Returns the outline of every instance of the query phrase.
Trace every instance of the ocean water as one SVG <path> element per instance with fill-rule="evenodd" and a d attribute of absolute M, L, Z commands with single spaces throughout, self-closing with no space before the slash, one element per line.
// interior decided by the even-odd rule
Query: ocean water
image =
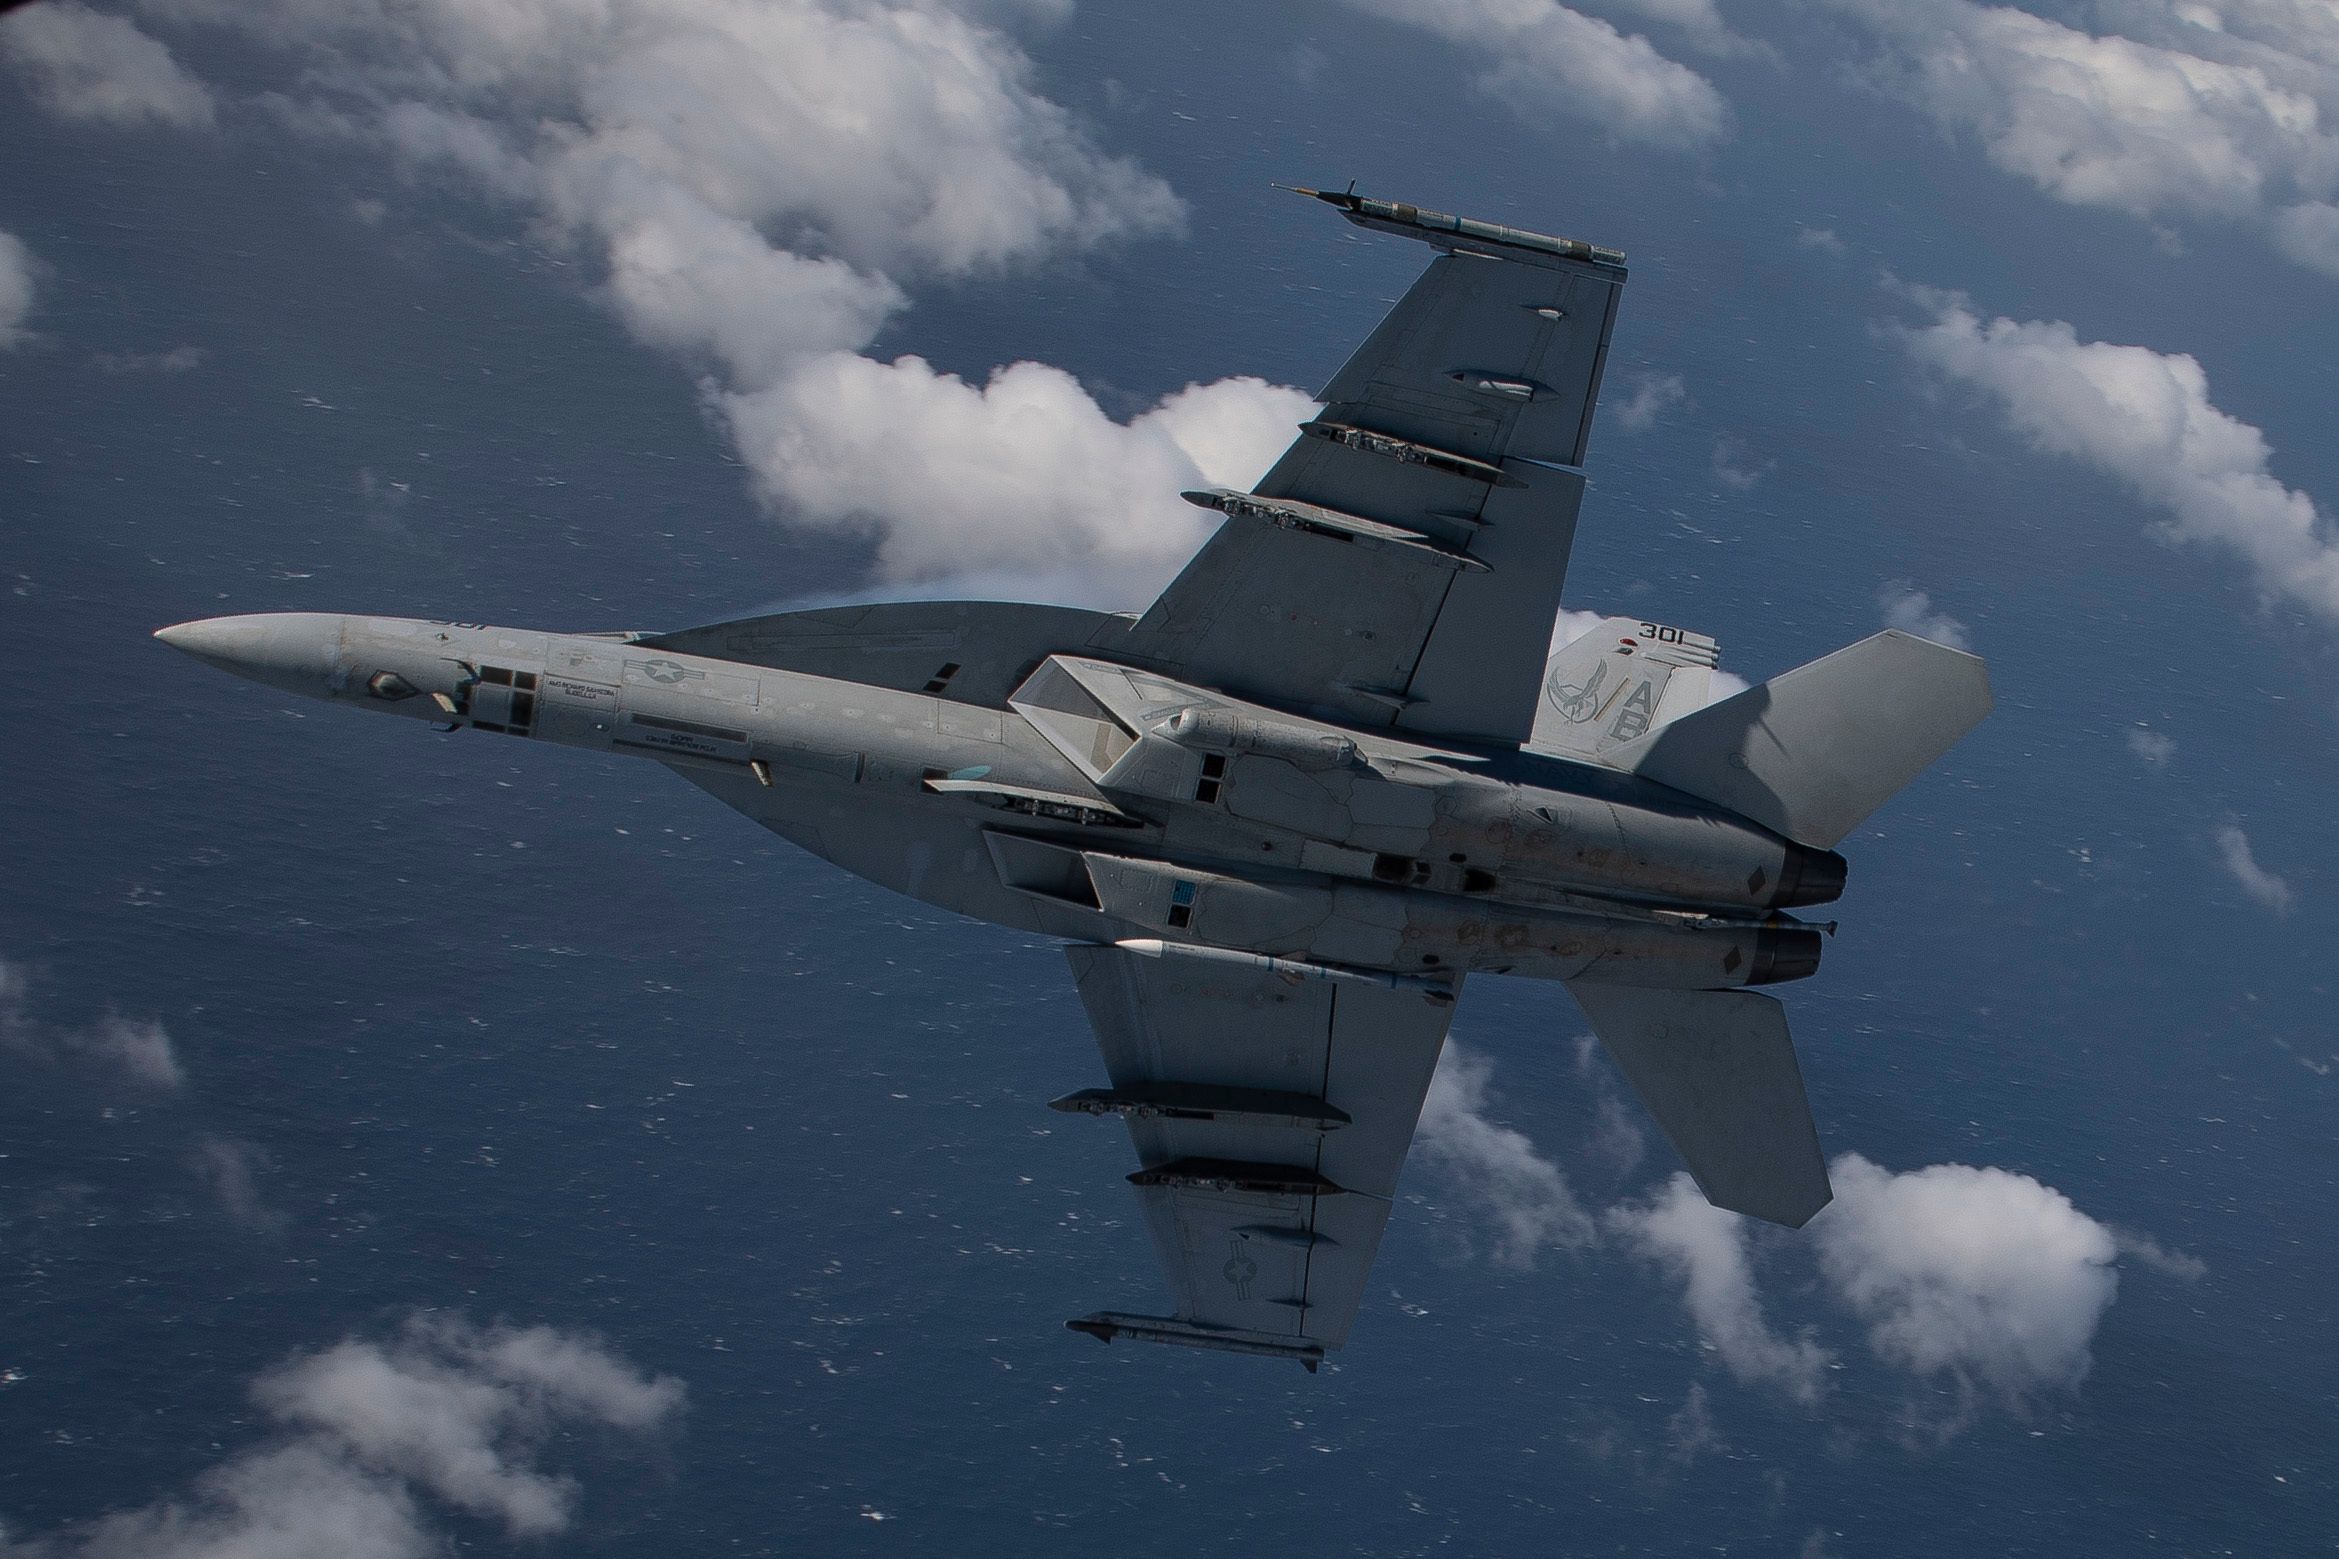
<path fill-rule="evenodd" d="M 1696 386 L 1698 417 L 1639 436 L 1601 432 L 1570 596 L 1718 633 L 1728 667 L 1765 676 L 1873 629 L 1879 581 L 1911 577 L 1953 601 L 1994 666 L 1994 719 L 1845 847 L 1854 871 L 1823 975 L 1787 992 L 1824 1141 L 1889 1166 L 2003 1165 L 2206 1265 L 2194 1281 L 2126 1262 L 2079 1389 L 1955 1414 L 1954 1390 L 1878 1365 L 1785 1233 L 1759 1241 L 1772 1320 L 1839 1352 L 1822 1407 L 1737 1383 L 1698 1342 L 1674 1283 L 1613 1247 L 1505 1266 L 1462 1188 L 1416 1166 L 1348 1350 L 1316 1377 L 1270 1362 L 1091 1342 L 1058 1329 L 1067 1315 L 1160 1302 L 1118 1132 L 1043 1108 L 1099 1067 L 1056 949 L 903 902 L 797 853 L 651 766 L 358 717 L 229 680 L 151 643 L 154 626 L 224 611 L 356 609 L 575 628 L 676 626 L 865 584 L 855 544 L 793 536 L 758 515 L 686 372 L 627 343 L 566 260 L 506 218 L 267 142 L 75 138 L 0 102 L 0 142 L 45 148 L 6 172 L 4 221 L 56 267 L 34 347 L 0 361 L 1 957 L 29 972 L 28 1023 L 67 1029 L 115 1012 L 167 1026 L 188 1082 L 160 1093 L 87 1063 L 0 1052 L 0 1522 L 24 1536 L 155 1498 L 269 1433 L 245 1389 L 274 1360 L 429 1308 L 593 1330 L 634 1363 L 687 1382 L 689 1410 L 654 1450 L 581 1436 L 557 1448 L 583 1499 L 561 1549 L 600 1553 L 1790 1552 L 1922 1555 L 2319 1552 L 2339 1540 L 2329 996 L 2328 651 L 2281 613 L 2237 614 L 2237 581 L 2159 545 L 2081 474 L 1976 448 L 1970 411 L 1902 391 L 1874 279 L 1791 253 L 1778 212 L 1841 139 L 1780 144 L 1699 201 L 1665 200 L 1593 165 L 1563 194 L 1528 202 L 1499 166 L 1456 170 L 1352 106 L 1279 102 L 1272 57 L 1231 46 L 1193 87 L 1148 89 L 1139 134 L 1188 109 L 1250 129 L 1143 146 L 1195 205 L 1194 230 L 1138 332 L 1116 328 L 1149 258 L 1119 253 L 926 301 L 886 343 L 971 371 L 1027 353 L 1074 368 L 1128 404 L 1233 370 L 1320 382 L 1420 258 L 1275 202 L 1265 178 L 1379 167 L 1390 190 L 1511 218 L 1530 203 L 1636 255 L 1611 379 L 1649 364 Z M 1577 1065 L 1578 1016 L 1558 989 L 1488 979 L 1468 992 L 1454 1036 L 1495 1064 L 1496 1108 L 1602 1206 L 1670 1172 L 1661 1144 L 1622 1179 L 1591 1147 L 1603 1082 Z M 1837 168 L 1876 204 L 1836 218 L 1848 239 L 1942 257 L 1933 280 L 2012 293 L 2055 263 L 1961 243 L 2005 194 L 1987 183 L 1892 192 Z M 2205 830 L 2232 810 L 2291 833 L 2300 907 L 2276 922 L 2219 884 Z M 254 1199 L 236 1215 L 195 1169 L 214 1142 L 246 1145 Z M 1074 27 L 1040 55 L 1075 103 L 1107 43 Z M 1743 494 L 1710 477 L 1717 425 L 1777 467 Z M 181 374 L 106 371 L 95 358 L 189 344 L 205 357 Z M 2157 773 L 2124 746 L 2139 719 L 2173 736 L 2182 757 Z M 2068 291 L 2046 283 L 1995 306 L 2066 318 Z M 1117 53 L 1194 47 L 1126 21 Z M 465 1548 L 503 1547 L 495 1527 L 447 1514 Z M 1693 1392 L 1713 1435 L 1684 1450 Z"/>

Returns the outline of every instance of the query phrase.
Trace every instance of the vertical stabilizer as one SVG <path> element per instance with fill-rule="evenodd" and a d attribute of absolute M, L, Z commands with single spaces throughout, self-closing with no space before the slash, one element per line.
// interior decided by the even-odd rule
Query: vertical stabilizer
<path fill-rule="evenodd" d="M 1565 646 L 1548 661 L 1528 749 L 1586 761 L 1613 763 L 1610 753 L 1704 703 L 1711 674 L 1718 661 L 1718 644 L 1710 637 L 1636 619 L 1611 617 Z"/>
<path fill-rule="evenodd" d="M 1971 654 L 1889 629 L 1680 719 L 1616 750 L 1603 760 L 1690 795 L 1720 805 L 1802 845 L 1830 849 L 1879 806 L 1933 763 L 1990 711 L 1992 700 L 1985 663 Z"/>

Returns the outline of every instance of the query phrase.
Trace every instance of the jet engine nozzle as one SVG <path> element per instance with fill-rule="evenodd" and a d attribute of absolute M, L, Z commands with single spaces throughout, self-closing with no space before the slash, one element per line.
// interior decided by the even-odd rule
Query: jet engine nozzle
<path fill-rule="evenodd" d="M 320 698 L 332 698 L 342 691 L 347 675 L 342 652 L 346 617 L 312 612 L 238 615 L 191 621 L 159 629 L 153 636 L 162 643 L 220 669 L 290 692 Z"/>
<path fill-rule="evenodd" d="M 1779 983 L 1806 978 L 1818 971 L 1823 951 L 1823 937 L 1817 929 L 1798 924 L 1764 925 L 1756 932 L 1756 950 L 1746 983 L 1752 985 Z"/>
<path fill-rule="evenodd" d="M 1781 875 L 1778 894 L 1770 901 L 1774 908 L 1789 908 L 1829 903 L 1841 897 L 1847 878 L 1847 862 L 1842 855 L 1832 850 L 1816 850 L 1790 843 Z"/>

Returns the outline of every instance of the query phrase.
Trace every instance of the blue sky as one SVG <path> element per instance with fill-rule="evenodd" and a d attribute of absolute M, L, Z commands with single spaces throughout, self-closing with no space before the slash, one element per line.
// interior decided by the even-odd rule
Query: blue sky
<path fill-rule="evenodd" d="M 2337 454 L 2330 439 L 2339 210 L 2339 19 L 2287 4 L 1577 6 L 1534 0 L 1332 0 L 1278 7 L 706 0 L 443 0 L 411 6 L 42 3 L 0 25 L 0 476 L 15 663 L 73 667 L 80 696 L 13 681 L 0 783 L 25 831 L 0 899 L 0 1067 L 13 1081 L 0 1237 L 15 1306 L 0 1351 L 2 1553 L 431 1553 L 442 1540 L 670 1552 L 1312 1546 L 1918 1552 L 2291 1550 L 2334 1539 L 2330 988 Z M 1840 1199 L 1804 1236 L 1752 1229 L 1691 1199 L 1558 992 L 1483 981 L 1462 1013 L 1352 1349 L 1319 1381 L 1059 1337 L 1056 1321 L 1155 1282 L 1105 1137 L 1051 1132 L 1026 1106 L 1088 1080 L 1094 1059 L 1055 953 L 891 902 L 624 767 L 376 731 L 165 660 L 146 630 L 214 611 L 351 608 L 580 628 L 677 626 L 794 600 L 960 592 L 1140 605 L 1205 532 L 1181 487 L 1249 484 L 1424 257 L 1268 187 L 1355 179 L 1363 190 L 1613 245 L 1631 256 L 1568 599 L 1714 632 L 1735 672 L 1761 678 L 1890 621 L 1987 655 L 1999 713 L 1854 841 L 1844 929 L 1820 978 L 1788 993 Z"/>

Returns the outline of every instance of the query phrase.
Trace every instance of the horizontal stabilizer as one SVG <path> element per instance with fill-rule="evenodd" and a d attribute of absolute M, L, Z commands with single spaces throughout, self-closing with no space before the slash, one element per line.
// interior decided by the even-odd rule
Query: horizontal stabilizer
<path fill-rule="evenodd" d="M 1751 992 L 1648 989 L 1576 981 L 1569 985 L 1599 1038 L 1685 1163 L 1706 1199 L 1718 1208 L 1799 1228 L 1830 1201 L 1832 1192 L 1781 1004 Z"/>
<path fill-rule="evenodd" d="M 1721 805 L 1800 844 L 1830 849 L 1887 799 L 1934 762 L 1989 712 L 1992 701 L 1985 664 L 1976 656 L 1890 629 L 1669 724 L 1609 754 L 1606 761 L 1689 795 Z"/>

